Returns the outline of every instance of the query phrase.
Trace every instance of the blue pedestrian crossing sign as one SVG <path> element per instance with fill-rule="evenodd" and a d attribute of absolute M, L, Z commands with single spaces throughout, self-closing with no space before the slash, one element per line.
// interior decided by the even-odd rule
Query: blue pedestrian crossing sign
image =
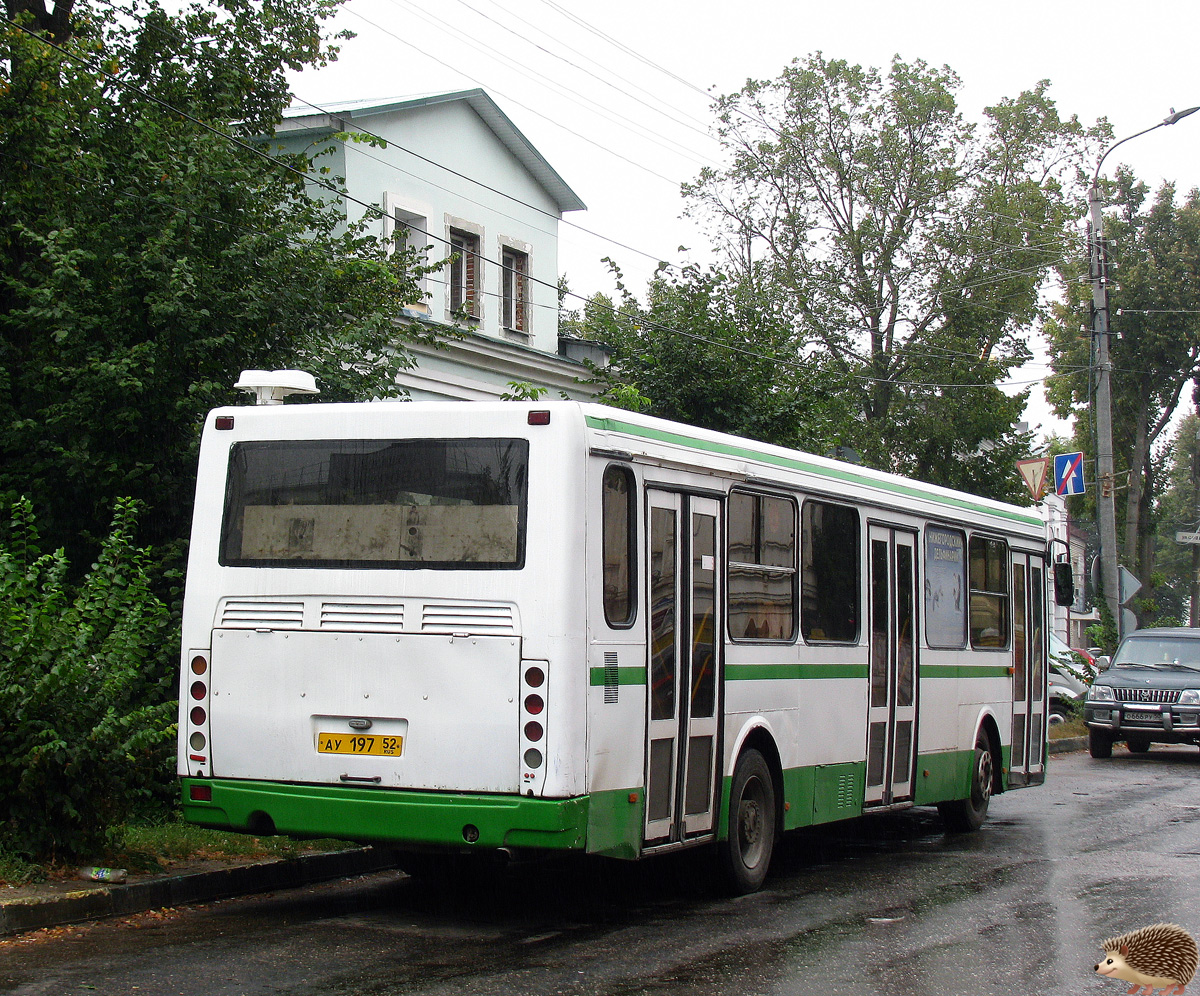
<path fill-rule="evenodd" d="M 1081 495 L 1085 492 L 1084 473 L 1084 455 L 1081 451 L 1076 453 L 1059 454 L 1054 457 L 1054 476 L 1056 493 L 1061 496 Z"/>

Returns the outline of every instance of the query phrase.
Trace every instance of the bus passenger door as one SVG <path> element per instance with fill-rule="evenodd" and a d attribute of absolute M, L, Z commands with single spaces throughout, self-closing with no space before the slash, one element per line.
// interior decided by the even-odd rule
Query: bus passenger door
<path fill-rule="evenodd" d="M 870 609 L 870 652 L 865 805 L 888 805 L 913 798 L 913 762 L 915 749 L 917 649 L 915 595 L 915 537 L 912 533 L 872 524 L 869 531 Z"/>
<path fill-rule="evenodd" d="M 1044 568 L 1041 558 L 1015 553 L 1012 558 L 1013 618 L 1013 667 L 1012 690 L 1013 711 L 1012 746 L 1009 773 L 1010 782 L 1015 785 L 1026 784 L 1029 780 L 1039 781 L 1044 773 L 1044 748 L 1046 701 L 1046 655 L 1044 613 Z"/>
<path fill-rule="evenodd" d="M 645 840 L 649 844 L 663 844 L 713 832 L 714 824 L 714 780 L 716 767 L 719 642 L 723 631 L 720 618 L 719 503 L 713 499 L 648 489 L 647 571 L 648 673 Z"/>

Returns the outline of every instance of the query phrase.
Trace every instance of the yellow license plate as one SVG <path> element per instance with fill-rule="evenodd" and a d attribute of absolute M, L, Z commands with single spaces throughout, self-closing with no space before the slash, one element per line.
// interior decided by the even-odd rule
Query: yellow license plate
<path fill-rule="evenodd" d="M 317 751 L 323 753 L 382 756 L 401 756 L 403 747 L 403 736 L 388 736 L 319 732 L 317 740 Z"/>

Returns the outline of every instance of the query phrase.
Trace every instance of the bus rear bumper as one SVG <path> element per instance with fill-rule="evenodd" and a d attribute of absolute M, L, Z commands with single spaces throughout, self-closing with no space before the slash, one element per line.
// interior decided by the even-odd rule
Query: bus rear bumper
<path fill-rule="evenodd" d="M 262 834 L 276 833 L 310 838 L 321 837 L 398 846 L 477 848 L 482 849 L 503 847 L 554 850 L 583 849 L 586 841 L 589 801 L 587 796 L 564 799 L 541 799 L 511 795 L 445 793 L 251 781 L 182 778 L 182 809 L 186 821 L 211 828 Z"/>

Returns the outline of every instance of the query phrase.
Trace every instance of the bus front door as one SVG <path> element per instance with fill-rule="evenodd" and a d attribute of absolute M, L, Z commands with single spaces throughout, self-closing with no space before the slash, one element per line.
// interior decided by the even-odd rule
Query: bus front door
<path fill-rule="evenodd" d="M 1014 785 L 1022 785 L 1041 780 L 1044 776 L 1046 692 L 1046 657 L 1044 613 L 1044 572 L 1042 558 L 1014 553 L 1012 560 L 1013 618 L 1013 658 L 1012 681 L 1013 721 L 1009 782 Z"/>
<path fill-rule="evenodd" d="M 713 499 L 673 492 L 648 490 L 647 573 L 646 583 L 648 640 L 645 842 L 650 847 L 711 834 L 714 828 L 714 780 L 717 757 L 718 674 L 722 628 L 720 620 L 719 503 Z"/>
<path fill-rule="evenodd" d="M 872 524 L 869 535 L 870 555 L 870 650 L 865 801 L 866 806 L 886 806 L 912 799 L 916 722 L 916 682 L 917 658 L 915 592 L 915 538 L 912 533 Z"/>

